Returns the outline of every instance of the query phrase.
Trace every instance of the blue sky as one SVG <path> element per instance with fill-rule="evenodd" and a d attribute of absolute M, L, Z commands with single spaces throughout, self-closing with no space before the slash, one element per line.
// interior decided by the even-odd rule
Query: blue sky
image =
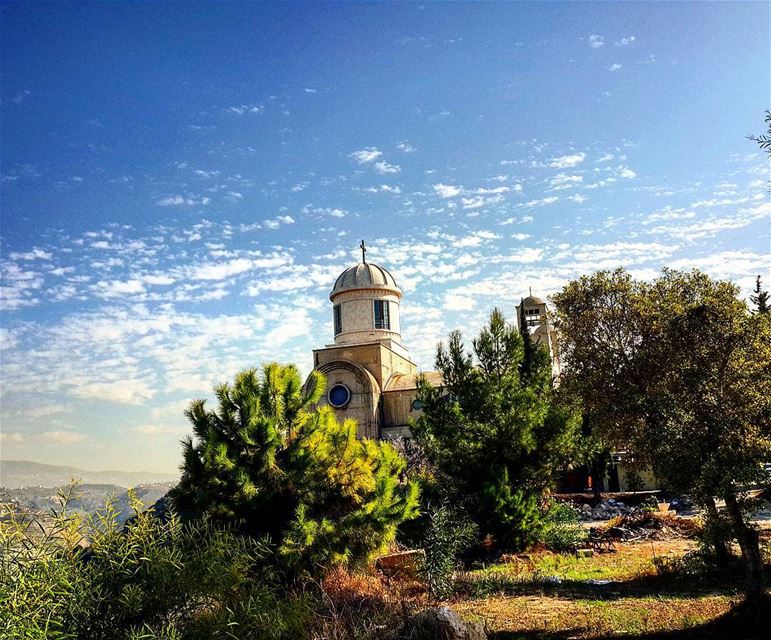
<path fill-rule="evenodd" d="M 173 470 L 179 462 L 179 439 L 188 431 L 182 410 L 193 397 L 211 397 L 211 387 L 243 368 L 271 360 L 295 362 L 307 373 L 313 349 L 331 342 L 332 322 L 328 293 L 338 273 L 358 260 L 358 241 L 367 240 L 370 260 L 391 269 L 403 289 L 403 339 L 421 368 L 431 370 L 435 343 L 456 327 L 474 333 L 495 304 L 509 314 L 528 289 L 546 296 L 580 274 L 621 265 L 646 278 L 664 266 L 700 269 L 748 288 L 769 269 L 769 166 L 746 135 L 763 131 L 763 111 L 769 107 L 769 3 L 402 3 L 2 3 L 1 167 L 2 315 L 0 322 L 2 456 L 99 468 Z"/>

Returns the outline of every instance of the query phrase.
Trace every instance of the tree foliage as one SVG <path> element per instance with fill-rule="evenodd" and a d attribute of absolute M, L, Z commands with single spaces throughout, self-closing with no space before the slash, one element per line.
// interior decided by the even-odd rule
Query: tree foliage
<path fill-rule="evenodd" d="M 221 522 L 235 523 L 240 530 L 253 536 L 268 535 L 290 567 L 313 569 L 335 563 L 354 563 L 367 560 L 393 540 L 398 524 L 416 515 L 418 499 L 416 484 L 399 482 L 405 462 L 388 443 L 357 439 L 355 421 L 338 422 L 330 406 L 314 406 L 323 393 L 324 377 L 314 371 L 304 387 L 295 366 L 265 365 L 260 376 L 254 369 L 237 374 L 234 383 L 217 386 L 218 409 L 208 410 L 204 400 L 193 401 L 186 413 L 193 426 L 193 437 L 185 441 L 182 480 L 172 495 L 176 504 Z"/>
<path fill-rule="evenodd" d="M 283 593 L 277 575 L 270 570 L 272 552 L 265 544 L 213 526 L 207 519 L 184 524 L 174 515 L 163 520 L 134 499 L 135 517 L 123 528 L 111 503 L 91 518 L 68 510 L 72 490 L 62 493 L 62 507 L 46 522 L 24 520 L 10 508 L 0 520 L 0 637 L 22 640 L 66 640 L 163 639 L 194 640 L 218 637 L 258 640 L 293 640 L 301 636 L 313 613 L 307 598 Z"/>
<path fill-rule="evenodd" d="M 771 310 L 771 305 L 769 305 L 769 295 L 768 291 L 762 289 L 761 281 L 761 277 L 759 274 L 756 278 L 756 285 L 754 291 L 754 295 L 750 295 L 750 300 L 756 307 L 755 311 L 758 313 L 769 313 Z"/>
<path fill-rule="evenodd" d="M 742 497 L 737 488 L 766 480 L 761 463 L 771 459 L 771 325 L 768 314 L 751 314 L 732 283 L 713 280 L 697 270 L 688 273 L 666 270 L 652 283 L 634 280 L 622 269 L 596 273 L 571 282 L 554 299 L 566 368 L 562 385 L 583 398 L 608 443 L 630 451 L 638 463 L 646 465 L 672 489 L 689 493 L 711 509 L 714 495 L 724 498 L 755 589 L 762 580 L 762 567 L 758 568 L 757 536 L 747 524 L 741 512 Z"/>
<path fill-rule="evenodd" d="M 462 505 L 477 524 L 482 534 L 493 534 L 503 545 L 522 546 L 532 541 L 540 522 L 538 499 L 553 481 L 556 470 L 574 448 L 579 427 L 578 416 L 572 408 L 560 406 L 555 400 L 548 356 L 543 348 L 532 347 L 530 363 L 525 360 L 525 342 L 517 328 L 507 324 L 502 313 L 496 309 L 491 314 L 487 325 L 473 341 L 473 354 L 466 349 L 459 331 L 451 332 L 446 346 L 440 343 L 436 357 L 436 366 L 443 376 L 443 387 L 434 388 L 424 380 L 420 381 L 418 395 L 424 405 L 423 413 L 412 429 L 414 436 L 442 477 L 444 490 L 453 504 Z"/>
<path fill-rule="evenodd" d="M 756 136 L 754 135 L 749 135 L 748 139 L 757 143 L 760 149 L 771 155 L 771 110 L 766 110 L 765 115 L 765 122 L 767 126 L 767 133 Z"/>

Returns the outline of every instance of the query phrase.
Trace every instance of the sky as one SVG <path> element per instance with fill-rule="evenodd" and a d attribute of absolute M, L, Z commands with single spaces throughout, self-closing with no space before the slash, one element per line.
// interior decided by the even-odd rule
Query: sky
<path fill-rule="evenodd" d="M 420 368 L 431 371 L 436 344 L 456 327 L 473 336 L 495 305 L 514 320 L 514 306 L 528 291 L 548 297 L 576 276 L 622 265 L 641 278 L 653 278 L 662 267 L 699 270 L 737 283 L 747 296 L 757 274 L 769 278 L 769 164 L 747 135 L 764 132 L 764 110 L 771 106 L 769 3 L 239 3 L 1 2 L 0 7 L 0 213 L 0 422 L 2 457 L 101 469 L 175 471 L 180 461 L 180 440 L 190 430 L 182 412 L 192 398 L 213 398 L 212 386 L 268 361 L 295 362 L 306 375 L 312 366 L 311 350 L 333 342 L 330 290 L 339 272 L 360 260 L 359 241 L 366 240 L 369 260 L 390 269 L 402 289 L 402 339 Z"/>

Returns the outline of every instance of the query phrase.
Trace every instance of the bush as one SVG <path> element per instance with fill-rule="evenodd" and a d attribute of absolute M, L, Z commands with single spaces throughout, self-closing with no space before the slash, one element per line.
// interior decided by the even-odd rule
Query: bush
<path fill-rule="evenodd" d="M 103 640 L 119 638 L 190 639 L 221 637 L 278 640 L 300 638 L 312 612 L 308 599 L 284 593 L 271 566 L 271 552 L 266 543 L 235 535 L 204 520 L 184 525 L 173 514 L 164 522 L 133 500 L 137 515 L 122 530 L 111 505 L 89 519 L 68 512 L 69 494 L 62 494 L 62 507 L 49 522 L 25 522 L 10 511 L 0 524 L 0 636 L 22 640 L 55 639 Z"/>
<path fill-rule="evenodd" d="M 570 505 L 554 500 L 549 503 L 544 511 L 543 520 L 543 527 L 541 533 L 541 542 L 550 550 L 562 552 L 575 550 L 588 536 L 586 530 L 581 526 L 578 512 Z"/>
<path fill-rule="evenodd" d="M 304 387 L 296 367 L 275 364 L 265 365 L 260 376 L 254 369 L 239 373 L 232 384 L 217 386 L 218 410 L 207 410 L 204 400 L 193 401 L 186 413 L 193 426 L 194 438 L 184 442 L 183 476 L 171 496 L 178 508 L 211 517 L 215 522 L 235 523 L 241 533 L 255 537 L 268 536 L 277 547 L 287 569 L 319 573 L 335 564 L 353 565 L 366 562 L 393 542 L 398 524 L 417 515 L 418 493 L 417 484 L 398 480 L 406 464 L 389 443 L 356 439 L 356 423 L 350 419 L 340 424 L 329 406 L 315 407 L 326 385 L 322 375 L 314 371 Z"/>
<path fill-rule="evenodd" d="M 431 596 L 440 599 L 448 597 L 454 591 L 454 573 L 458 563 L 458 557 L 476 538 L 478 531 L 476 527 L 469 519 L 454 511 L 448 505 L 443 504 L 428 512 L 428 524 L 423 545 L 425 554 L 423 573 Z"/>

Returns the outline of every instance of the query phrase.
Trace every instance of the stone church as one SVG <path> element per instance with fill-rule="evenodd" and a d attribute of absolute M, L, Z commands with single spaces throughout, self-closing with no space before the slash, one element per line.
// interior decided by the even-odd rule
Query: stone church
<path fill-rule="evenodd" d="M 400 311 L 402 292 L 393 276 L 387 269 L 366 261 L 366 246 L 361 241 L 362 262 L 343 271 L 336 280 L 329 297 L 332 304 L 334 343 L 313 351 L 314 368 L 327 378 L 326 396 L 320 401 L 335 408 L 340 421 L 351 417 L 357 421 L 359 438 L 391 438 L 409 436 L 409 422 L 420 416 L 421 406 L 416 397 L 418 370 L 401 338 Z M 518 319 L 520 306 L 524 307 L 525 318 L 534 338 L 548 348 L 556 375 L 560 372 L 555 335 L 548 324 L 545 301 L 531 295 L 516 306 Z M 432 385 L 441 386 L 441 375 L 437 372 L 422 372 Z"/>

